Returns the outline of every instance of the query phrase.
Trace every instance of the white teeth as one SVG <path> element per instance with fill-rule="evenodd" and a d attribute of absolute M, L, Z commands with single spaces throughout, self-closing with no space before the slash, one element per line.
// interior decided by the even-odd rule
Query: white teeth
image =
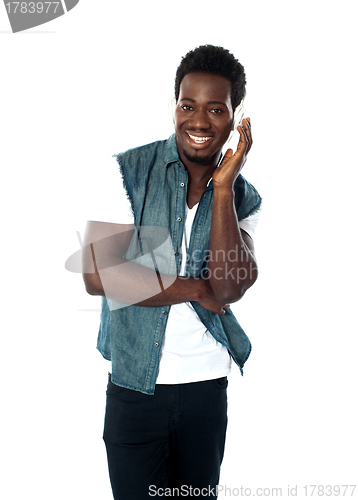
<path fill-rule="evenodd" d="M 199 144 L 199 143 L 203 143 L 206 142 L 212 138 L 210 137 L 199 137 L 188 134 L 191 139 L 195 142 Z"/>

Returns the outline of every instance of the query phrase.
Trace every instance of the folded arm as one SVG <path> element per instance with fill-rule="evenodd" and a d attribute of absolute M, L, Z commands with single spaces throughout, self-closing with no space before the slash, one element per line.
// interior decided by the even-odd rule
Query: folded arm
<path fill-rule="evenodd" d="M 87 292 L 92 295 L 100 295 L 124 304 L 151 307 L 163 306 L 192 301 L 196 301 L 205 308 L 221 315 L 225 313 L 225 304 L 215 299 L 209 280 L 159 274 L 155 270 L 133 262 L 129 261 L 124 258 L 135 229 L 133 224 L 117 224 L 89 221 L 87 224 L 84 239 L 82 263 L 83 277 Z"/>

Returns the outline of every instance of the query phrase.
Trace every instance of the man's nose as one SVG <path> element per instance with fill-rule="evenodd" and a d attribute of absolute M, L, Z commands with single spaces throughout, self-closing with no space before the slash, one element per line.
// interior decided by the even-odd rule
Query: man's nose
<path fill-rule="evenodd" d="M 191 117 L 190 124 L 190 126 L 196 129 L 208 129 L 212 126 L 211 125 L 207 111 L 199 108 L 195 110 Z"/>

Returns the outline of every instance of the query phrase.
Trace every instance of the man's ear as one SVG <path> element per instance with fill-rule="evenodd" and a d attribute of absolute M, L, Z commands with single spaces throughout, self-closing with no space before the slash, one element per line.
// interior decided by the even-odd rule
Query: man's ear
<path fill-rule="evenodd" d="M 175 122 L 175 118 L 176 100 L 174 96 L 170 101 L 168 107 L 169 107 L 169 111 L 173 121 L 174 124 Z"/>

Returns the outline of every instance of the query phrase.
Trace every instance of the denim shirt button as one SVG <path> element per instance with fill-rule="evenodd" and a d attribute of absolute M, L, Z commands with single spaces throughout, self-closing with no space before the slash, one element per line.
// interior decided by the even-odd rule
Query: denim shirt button
<path fill-rule="evenodd" d="M 175 256 L 179 256 L 179 252 L 175 252 L 174 255 Z"/>
<path fill-rule="evenodd" d="M 163 311 L 163 315 L 167 315 L 169 313 L 167 311 Z"/>
<path fill-rule="evenodd" d="M 181 216 L 180 218 L 179 216 L 177 219 L 178 222 L 181 222 L 182 220 Z"/>
<path fill-rule="evenodd" d="M 155 347 L 159 347 L 159 343 L 155 343 Z"/>
<path fill-rule="evenodd" d="M 180 185 L 182 187 L 186 186 L 185 185 L 185 183 L 181 182 Z"/>

